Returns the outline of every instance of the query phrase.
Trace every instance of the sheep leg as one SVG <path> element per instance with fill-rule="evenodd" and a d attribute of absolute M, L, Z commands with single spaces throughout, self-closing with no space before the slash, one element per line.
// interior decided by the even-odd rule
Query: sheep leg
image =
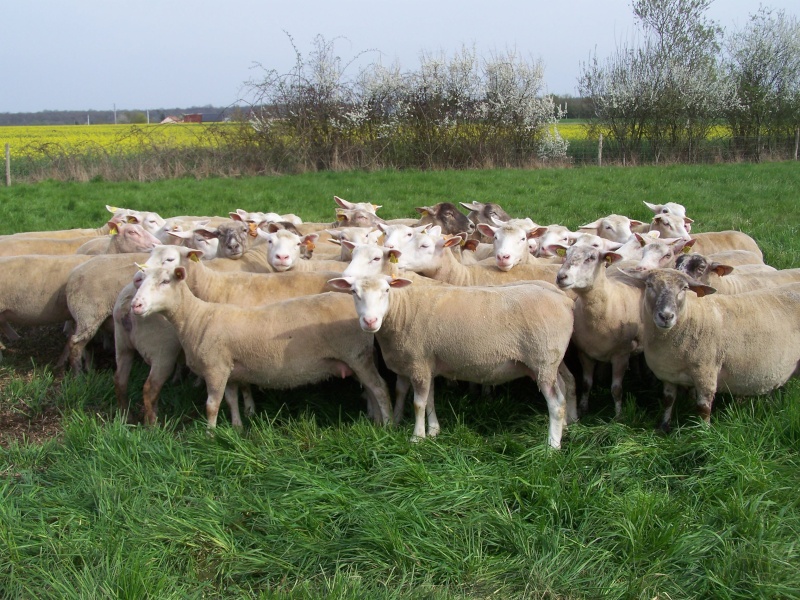
<path fill-rule="evenodd" d="M 538 386 L 541 392 L 544 396 L 547 402 L 549 417 L 549 425 L 548 440 L 551 447 L 558 449 L 561 447 L 561 439 L 566 419 L 566 401 L 559 385 L 558 380 L 561 376 L 556 372 L 556 378 L 548 378 L 548 380 L 543 380 L 541 372 L 538 378 Z M 562 380 L 561 386 L 564 385 Z"/>
<path fill-rule="evenodd" d="M 611 390 L 614 401 L 615 409 L 615 418 L 619 418 L 622 410 L 623 392 L 622 382 L 628 367 L 629 355 L 615 356 L 612 360 L 612 381 Z"/>
<path fill-rule="evenodd" d="M 121 340 L 121 336 L 116 336 L 116 367 L 114 377 L 115 394 L 117 399 L 118 410 L 126 413 L 129 409 L 128 384 L 131 370 L 134 359 L 134 349 L 128 344 L 124 344 Z"/>
<path fill-rule="evenodd" d="M 576 400 L 576 383 L 573 375 L 563 360 L 562 360 L 559 366 L 558 373 L 560 378 L 559 385 L 563 385 L 561 390 L 565 398 L 567 418 L 566 424 L 576 423 L 579 419 Z"/>
<path fill-rule="evenodd" d="M 583 388 L 579 404 L 580 414 L 584 415 L 588 412 L 589 398 L 590 393 L 593 386 L 593 378 L 595 365 L 595 361 L 582 351 L 578 351 L 579 360 L 582 368 L 583 378 Z"/>
<path fill-rule="evenodd" d="M 411 441 L 414 442 L 424 439 L 426 435 L 425 426 L 426 409 L 429 395 L 432 387 L 433 382 L 431 376 L 423 379 L 412 379 L 411 383 L 414 391 L 414 401 L 415 423 Z"/>
<path fill-rule="evenodd" d="M 410 380 L 406 377 L 398 375 L 396 380 L 395 391 L 394 422 L 395 424 L 399 424 L 402 420 L 406 395 L 410 386 Z"/>
<path fill-rule="evenodd" d="M 426 405 L 426 415 L 428 427 L 428 436 L 434 437 L 440 433 L 440 425 L 435 411 L 434 392 L 434 384 L 432 383 L 429 388 L 429 390 Z"/>
<path fill-rule="evenodd" d="M 367 388 L 377 404 L 378 410 L 372 419 L 377 423 L 388 424 L 392 417 L 393 413 L 387 384 L 379 374 L 371 357 L 363 364 L 349 364 L 347 365 L 362 385 Z"/>
<path fill-rule="evenodd" d="M 159 361 L 154 360 L 147 379 L 144 384 L 143 389 L 144 422 L 148 425 L 153 425 L 157 422 L 158 404 L 161 390 L 174 369 L 175 365 L 175 357 L 171 360 Z"/>
<path fill-rule="evenodd" d="M 244 409 L 245 416 L 250 417 L 255 416 L 255 408 L 253 395 L 251 385 L 249 384 L 243 384 L 240 389 L 241 389 L 243 399 Z"/>
<path fill-rule="evenodd" d="M 674 384 L 665 382 L 663 385 L 663 399 L 664 411 L 660 425 L 660 429 L 665 433 L 669 433 L 671 429 L 670 420 L 677 394 L 677 386 Z"/>
<path fill-rule="evenodd" d="M 224 392 L 224 396 L 229 408 L 231 416 L 231 423 L 233 427 L 241 428 L 243 424 L 240 414 L 239 407 L 239 385 L 232 383 L 228 383 L 225 387 Z"/>
<path fill-rule="evenodd" d="M 7 337 L 9 341 L 17 341 L 21 339 L 17 332 L 12 328 L 10 324 L 5 321 L 0 321 L 0 327 L 2 330 L 3 334 Z"/>
<path fill-rule="evenodd" d="M 205 378 L 207 390 L 206 410 L 207 422 L 207 429 L 212 430 L 216 428 L 218 414 L 222 399 L 226 391 L 227 377 L 218 377 L 214 378 L 207 374 Z M 237 398 L 237 414 L 238 412 L 238 396 Z"/>
<path fill-rule="evenodd" d="M 710 423 L 710 417 L 716 389 L 716 377 L 711 378 L 707 381 L 703 381 L 696 377 L 695 380 L 695 387 L 696 403 L 702 419 L 708 426 Z"/>

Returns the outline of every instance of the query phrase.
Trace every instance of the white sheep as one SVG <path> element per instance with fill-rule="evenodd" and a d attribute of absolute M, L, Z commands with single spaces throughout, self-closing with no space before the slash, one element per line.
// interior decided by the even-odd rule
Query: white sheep
<path fill-rule="evenodd" d="M 331 285 L 352 293 L 361 329 L 375 334 L 387 367 L 413 386 L 415 418 L 414 440 L 426 437 L 425 421 L 428 416 L 427 435 L 436 436 L 440 428 L 434 409 L 433 380 L 436 375 L 477 383 L 496 384 L 527 376 L 535 380 L 547 402 L 550 419 L 548 439 L 550 446 L 559 449 L 568 411 L 574 417 L 574 406 L 566 406 L 563 359 L 572 333 L 572 301 L 559 292 L 534 284 L 482 288 L 442 287 L 436 288 L 410 286 L 409 279 L 387 277 L 347 278 L 332 279 Z M 476 307 L 481 317 L 475 320 Z"/>
<path fill-rule="evenodd" d="M 232 393 L 231 384 L 250 383 L 273 389 L 288 389 L 325 380 L 333 376 L 355 375 L 371 394 L 379 408 L 378 421 L 389 423 L 391 408 L 386 384 L 379 375 L 373 359 L 374 336 L 361 330 L 351 300 L 333 292 L 299 298 L 255 308 L 205 302 L 195 297 L 185 283 L 186 268 L 149 268 L 130 306 L 134 315 L 145 316 L 160 312 L 172 323 L 184 349 L 187 365 L 205 380 L 208 394 L 206 403 L 208 427 L 214 429 L 223 394 Z"/>

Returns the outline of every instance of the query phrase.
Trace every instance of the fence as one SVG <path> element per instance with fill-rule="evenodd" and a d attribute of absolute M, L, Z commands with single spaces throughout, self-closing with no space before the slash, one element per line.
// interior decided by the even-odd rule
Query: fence
<path fill-rule="evenodd" d="M 341 140 L 330 146 L 321 143 L 311 150 L 300 143 L 248 144 L 234 138 L 211 147 L 199 145 L 186 148 L 153 147 L 136 152 L 71 153 L 67 151 L 52 153 L 45 157 L 21 156 L 11 161 L 9 144 L 5 143 L 6 186 L 11 185 L 12 175 L 16 181 L 33 182 L 47 179 L 85 181 L 98 178 L 111 181 L 137 180 L 141 181 L 190 176 L 199 177 L 257 175 L 322 170 L 405 168 L 425 169 L 559 166 L 620 165 L 630 166 L 650 164 L 752 162 L 798 159 L 800 129 L 781 138 L 747 138 L 717 137 L 677 146 L 657 146 L 648 142 L 625 148 L 608 136 L 570 140 L 565 157 L 540 158 L 535 140 L 519 140 L 502 144 L 477 144 L 472 140 L 461 141 L 443 136 L 444 144 L 426 147 L 403 140 L 381 140 L 380 148 Z"/>

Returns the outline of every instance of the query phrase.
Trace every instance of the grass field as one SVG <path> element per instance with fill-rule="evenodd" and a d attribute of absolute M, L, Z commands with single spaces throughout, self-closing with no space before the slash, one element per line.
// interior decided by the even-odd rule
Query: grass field
<path fill-rule="evenodd" d="M 372 425 L 363 414 L 359 387 L 348 380 L 294 391 L 257 393 L 257 414 L 240 433 L 223 424 L 213 438 L 205 434 L 203 392 L 188 381 L 166 388 L 160 405 L 167 422 L 156 428 L 131 427 L 113 415 L 112 360 L 98 354 L 98 369 L 82 377 L 65 376 L 52 368 L 62 346 L 59 327 L 26 330 L 22 342 L 10 344 L 0 371 L 0 596 L 12 598 L 229 598 L 795 598 L 800 596 L 800 499 L 800 386 L 796 380 L 768 397 L 739 399 L 718 395 L 710 428 L 700 425 L 690 400 L 679 398 L 669 436 L 654 432 L 660 415 L 656 384 L 629 373 L 622 419 L 614 421 L 608 380 L 592 395 L 590 413 L 567 431 L 560 453 L 546 450 L 546 404 L 529 381 L 499 386 L 490 398 L 471 395 L 465 385 L 437 385 L 437 406 L 443 429 L 438 438 L 411 445 L 409 413 L 402 426 L 385 429 Z M 413 207 L 444 201 L 497 201 L 511 214 L 575 227 L 611 212 L 647 219 L 642 201 L 685 203 L 698 231 L 739 228 L 757 239 L 768 263 L 780 268 L 798 267 L 800 167 L 788 162 L 774 164 L 440 172 L 323 173 L 265 178 L 158 181 L 151 183 L 46 183 L 0 189 L 0 232 L 102 225 L 107 204 L 175 214 L 224 214 L 236 208 L 294 212 L 311 221 L 333 219 L 332 195 L 380 204 L 385 218 L 414 216 Z M 137 401 L 146 370 L 137 368 L 131 388 Z"/>

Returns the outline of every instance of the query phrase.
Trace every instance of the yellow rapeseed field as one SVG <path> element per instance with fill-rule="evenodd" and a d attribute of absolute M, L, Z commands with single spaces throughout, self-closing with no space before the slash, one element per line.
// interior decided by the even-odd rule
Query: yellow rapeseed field
<path fill-rule="evenodd" d="M 212 128 L 224 127 L 226 124 L 183 124 L 117 125 L 12 126 L 0 126 L 0 149 L 8 142 L 12 157 L 30 156 L 35 157 L 94 153 L 109 154 L 124 152 L 133 152 L 155 147 L 161 148 L 170 147 L 205 146 L 212 145 L 216 138 L 212 133 Z"/>

